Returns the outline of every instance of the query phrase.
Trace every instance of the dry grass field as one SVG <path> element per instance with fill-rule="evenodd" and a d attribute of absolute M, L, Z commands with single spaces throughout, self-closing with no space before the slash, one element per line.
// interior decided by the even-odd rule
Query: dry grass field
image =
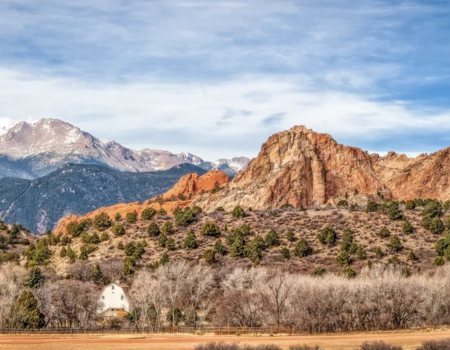
<path fill-rule="evenodd" d="M 414 349 L 424 341 L 450 338 L 450 331 L 444 329 L 435 331 L 425 330 L 418 330 L 395 332 L 363 333 L 304 336 L 266 336 L 254 337 L 218 336 L 208 335 L 201 336 L 187 335 L 120 335 L 116 336 L 86 335 L 61 336 L 11 335 L 0 335 L 0 349 L 29 350 L 137 350 L 145 349 L 160 350 L 193 350 L 196 344 L 214 341 L 235 342 L 246 344 L 274 343 L 287 350 L 289 346 L 299 344 L 318 345 L 325 350 L 344 350 L 357 349 L 359 345 L 365 341 L 381 340 L 390 344 L 403 346 L 404 350 Z"/>

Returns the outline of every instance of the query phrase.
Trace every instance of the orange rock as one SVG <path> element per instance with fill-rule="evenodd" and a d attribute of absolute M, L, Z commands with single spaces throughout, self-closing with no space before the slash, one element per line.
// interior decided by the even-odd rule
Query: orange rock
<path fill-rule="evenodd" d="M 183 208 L 190 205 L 194 197 L 203 191 L 210 191 L 214 188 L 216 183 L 221 186 L 229 182 L 229 176 L 220 171 L 214 170 L 200 176 L 197 173 L 185 175 L 165 194 L 160 198 L 156 197 L 145 203 L 122 203 L 107 207 L 102 207 L 83 216 L 79 216 L 73 215 L 62 218 L 59 222 L 55 230 L 55 234 L 65 234 L 67 225 L 73 221 L 80 222 L 86 219 L 93 219 L 99 214 L 103 212 L 107 214 L 113 220 L 118 213 L 124 219 L 127 213 L 131 213 L 135 211 L 140 215 L 144 209 L 151 207 L 157 210 L 164 209 L 168 214 L 172 214 L 177 207 Z M 172 198 L 176 199 L 172 201 L 166 201 Z M 179 199 L 179 195 L 183 195 L 182 199 Z"/>
<path fill-rule="evenodd" d="M 338 144 L 330 135 L 317 133 L 302 126 L 296 126 L 287 131 L 278 133 L 270 137 L 263 145 L 257 158 L 252 160 L 245 171 L 238 173 L 226 189 L 217 195 L 206 194 L 195 199 L 192 205 L 198 205 L 207 210 L 212 210 L 219 206 L 229 210 L 238 205 L 260 209 L 271 207 L 279 207 L 284 204 L 290 204 L 296 207 L 305 206 L 323 205 L 327 203 L 334 203 L 341 199 L 347 198 L 350 202 L 357 203 L 365 202 L 369 199 L 393 198 L 399 200 L 405 200 L 418 197 L 427 198 L 450 199 L 449 173 L 450 169 L 450 148 L 428 155 L 422 155 L 412 158 L 392 152 L 383 157 L 372 155 L 358 148 Z"/>

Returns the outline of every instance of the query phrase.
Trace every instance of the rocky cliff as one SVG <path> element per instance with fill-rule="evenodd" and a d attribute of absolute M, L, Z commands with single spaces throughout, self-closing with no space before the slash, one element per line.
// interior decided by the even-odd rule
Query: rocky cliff
<path fill-rule="evenodd" d="M 209 211 L 221 206 L 228 210 L 239 204 L 246 207 L 259 208 L 278 207 L 284 204 L 289 204 L 295 207 L 321 205 L 328 203 L 334 203 L 341 199 L 347 199 L 351 203 L 365 202 L 370 198 L 376 199 L 389 198 L 404 200 L 418 197 L 428 198 L 450 199 L 449 173 L 450 163 L 449 148 L 429 155 L 422 155 L 412 158 L 392 152 L 383 157 L 376 154 L 371 154 L 358 148 L 340 145 L 330 135 L 317 133 L 303 126 L 296 126 L 289 130 L 272 135 L 263 145 L 257 158 L 253 159 L 245 170 L 237 174 L 227 188 L 218 195 L 205 194 L 195 199 L 192 205 L 198 205 Z"/>

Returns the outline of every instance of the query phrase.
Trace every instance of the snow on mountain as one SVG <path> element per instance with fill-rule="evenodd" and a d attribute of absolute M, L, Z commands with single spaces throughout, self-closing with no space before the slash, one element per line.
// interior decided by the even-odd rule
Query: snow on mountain
<path fill-rule="evenodd" d="M 247 166 L 249 159 L 243 157 L 228 159 L 221 159 L 214 162 L 206 162 L 198 156 L 185 152 L 174 154 L 168 151 L 148 149 L 135 151 L 122 146 L 114 141 L 108 141 L 97 138 L 68 123 L 55 119 L 42 119 L 36 122 L 21 122 L 8 129 L 0 130 L 0 158 L 9 164 L 8 174 L 3 174 L 0 169 L 0 177 L 17 174 L 18 177 L 37 177 L 45 175 L 67 163 L 105 165 L 121 171 L 141 172 L 161 170 L 165 170 L 182 163 L 187 163 L 200 166 L 208 170 L 216 168 L 233 175 Z M 18 169 L 14 169 L 12 165 L 16 165 Z"/>

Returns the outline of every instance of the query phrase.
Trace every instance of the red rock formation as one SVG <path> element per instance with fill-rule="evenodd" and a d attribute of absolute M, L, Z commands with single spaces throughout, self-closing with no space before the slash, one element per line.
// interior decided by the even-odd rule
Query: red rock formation
<path fill-rule="evenodd" d="M 449 177 L 450 163 L 449 148 L 430 155 L 421 155 L 416 158 L 409 158 L 404 155 L 398 155 L 392 152 L 383 157 L 372 155 L 358 148 L 338 144 L 330 135 L 317 133 L 302 126 L 297 126 L 289 130 L 272 135 L 263 145 L 258 157 L 251 161 L 246 170 L 237 174 L 228 187 L 218 195 L 207 194 L 196 199 L 193 204 L 199 205 L 208 211 L 220 205 L 229 210 L 238 204 L 248 207 L 259 208 L 278 207 L 284 204 L 290 204 L 296 207 L 333 203 L 340 199 L 348 198 L 351 203 L 365 201 L 369 198 L 390 198 L 405 200 L 418 197 L 450 199 Z"/>
<path fill-rule="evenodd" d="M 183 208 L 190 205 L 195 196 L 203 191 L 211 191 L 217 183 L 220 187 L 229 182 L 229 176 L 220 171 L 213 170 L 201 176 L 197 174 L 188 174 L 184 176 L 165 194 L 160 198 L 154 198 L 145 203 L 121 203 L 113 206 L 100 208 L 81 217 L 74 215 L 68 216 L 60 220 L 55 230 L 55 234 L 66 233 L 66 226 L 73 221 L 79 222 L 86 219 L 92 219 L 101 212 L 105 212 L 112 220 L 119 213 L 124 219 L 126 214 L 136 211 L 139 216 L 144 209 L 151 207 L 157 210 L 163 208 L 169 215 L 178 207 Z M 178 198 L 180 194 L 183 195 L 183 200 Z M 174 197 L 176 200 L 167 201 Z"/>

